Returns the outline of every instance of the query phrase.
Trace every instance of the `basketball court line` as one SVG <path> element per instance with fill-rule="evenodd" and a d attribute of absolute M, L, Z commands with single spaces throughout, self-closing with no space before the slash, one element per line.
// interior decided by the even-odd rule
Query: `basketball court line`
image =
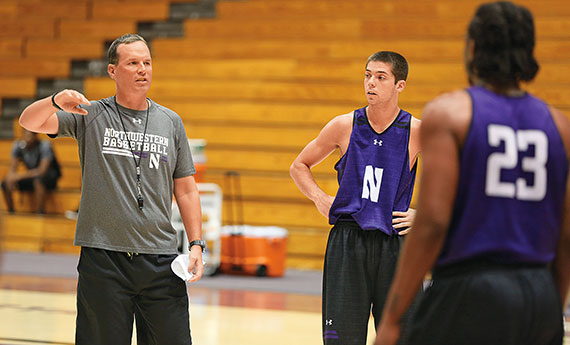
<path fill-rule="evenodd" d="M 30 340 L 20 339 L 0 338 L 0 345 L 36 345 L 40 344 L 44 345 L 74 345 L 73 343 L 69 343 L 53 342 L 43 340 L 41 341 Z"/>

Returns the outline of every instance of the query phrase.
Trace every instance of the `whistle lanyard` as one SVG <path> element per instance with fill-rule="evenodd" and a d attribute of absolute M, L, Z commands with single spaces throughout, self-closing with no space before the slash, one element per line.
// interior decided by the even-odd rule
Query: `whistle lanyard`
<path fill-rule="evenodd" d="M 136 170 L 136 185 L 138 194 L 137 199 L 139 209 L 142 210 L 144 202 L 142 194 L 141 171 L 140 165 L 142 157 L 142 146 L 139 154 L 139 158 L 137 161 L 135 153 L 133 150 L 134 146 L 132 145 L 128 134 L 127 133 L 119 108 L 115 95 L 114 101 L 117 112 L 119 118 L 124 132 L 127 139 L 132 156 L 135 164 Z M 148 104 L 143 137 L 143 145 L 146 136 L 149 114 L 151 104 L 147 97 L 147 104 Z"/>

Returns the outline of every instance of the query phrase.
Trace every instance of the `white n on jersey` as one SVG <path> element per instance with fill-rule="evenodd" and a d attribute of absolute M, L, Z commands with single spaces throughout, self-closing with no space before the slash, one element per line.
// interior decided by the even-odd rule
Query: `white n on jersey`
<path fill-rule="evenodd" d="M 368 199 L 373 202 L 377 203 L 378 202 L 381 185 L 383 174 L 383 168 L 378 168 L 368 164 L 365 168 L 365 172 L 363 180 L 362 199 Z"/>

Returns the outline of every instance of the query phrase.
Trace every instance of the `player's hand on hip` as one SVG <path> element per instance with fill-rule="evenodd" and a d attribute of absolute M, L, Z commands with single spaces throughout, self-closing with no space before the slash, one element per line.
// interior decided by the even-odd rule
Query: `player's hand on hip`
<path fill-rule="evenodd" d="M 318 210 L 322 215 L 328 219 L 329 215 L 330 209 L 335 198 L 335 197 L 326 194 L 323 195 L 315 200 L 315 204 Z"/>
<path fill-rule="evenodd" d="M 412 208 L 410 208 L 404 212 L 398 211 L 394 211 L 392 214 L 393 218 L 392 222 L 393 226 L 396 230 L 401 229 L 406 229 L 399 231 L 398 235 L 403 235 L 407 234 L 411 230 L 413 222 L 415 218 L 416 210 Z"/>
<path fill-rule="evenodd" d="M 88 114 L 87 110 L 80 107 L 80 105 L 90 105 L 89 101 L 84 95 L 77 91 L 68 89 L 66 89 L 57 93 L 54 97 L 55 103 L 65 111 L 69 113 L 84 115 Z"/>
<path fill-rule="evenodd" d="M 203 265 L 202 254 L 202 248 L 199 246 L 192 246 L 189 253 L 189 262 L 188 271 L 194 275 L 190 278 L 189 282 L 194 282 L 200 280 L 203 274 L 204 269 Z"/>

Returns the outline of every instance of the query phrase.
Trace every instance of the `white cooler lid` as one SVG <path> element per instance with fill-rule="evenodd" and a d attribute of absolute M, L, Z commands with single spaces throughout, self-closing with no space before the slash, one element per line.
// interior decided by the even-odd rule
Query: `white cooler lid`
<path fill-rule="evenodd" d="M 222 227 L 222 235 L 242 235 L 248 237 L 280 238 L 288 237 L 288 232 L 285 228 L 274 226 L 261 226 L 239 225 L 227 225 Z"/>

